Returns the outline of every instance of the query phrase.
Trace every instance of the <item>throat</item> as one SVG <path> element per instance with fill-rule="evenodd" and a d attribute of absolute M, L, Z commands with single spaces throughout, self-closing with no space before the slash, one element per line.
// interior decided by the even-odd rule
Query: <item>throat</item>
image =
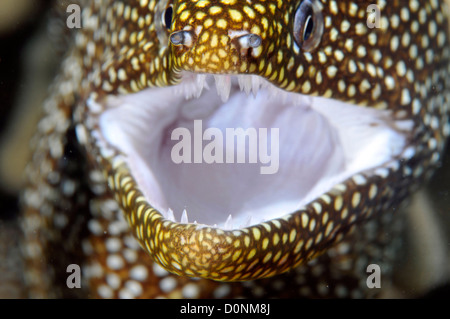
<path fill-rule="evenodd" d="M 193 222 L 229 229 L 242 228 L 294 212 L 345 179 L 357 173 L 381 165 L 400 153 L 405 144 L 405 136 L 385 120 L 391 116 L 384 111 L 371 110 L 325 98 L 310 98 L 282 91 L 263 81 L 227 76 L 223 80 L 202 75 L 200 80 L 194 77 L 179 86 L 149 89 L 135 94 L 109 97 L 106 110 L 98 119 L 102 137 L 108 145 L 120 151 L 137 183 L 150 204 L 171 220 L 184 223 Z M 229 91 L 224 93 L 211 89 L 212 85 L 230 81 Z"/>

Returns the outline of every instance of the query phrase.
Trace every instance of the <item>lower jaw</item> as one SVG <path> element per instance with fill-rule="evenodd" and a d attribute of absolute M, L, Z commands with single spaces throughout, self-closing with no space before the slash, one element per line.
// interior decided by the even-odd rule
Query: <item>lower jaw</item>
<path fill-rule="evenodd" d="M 215 226 L 226 229 L 242 228 L 291 213 L 325 193 L 335 185 L 356 174 L 381 166 L 401 153 L 406 146 L 407 133 L 392 125 L 392 117 L 389 111 L 375 110 L 324 98 L 310 98 L 272 88 L 267 84 L 252 95 L 240 91 L 235 79 L 231 77 L 232 83 L 229 100 L 212 90 L 204 89 L 198 98 L 186 97 L 186 88 L 172 87 L 148 89 L 135 94 L 108 97 L 105 111 L 97 118 L 103 143 L 100 148 L 115 148 L 120 152 L 149 204 L 173 221 L 190 222 Z M 234 143 L 230 143 L 230 130 L 242 138 L 246 145 L 238 144 L 239 137 L 233 137 Z M 213 85 L 212 77 L 205 82 Z"/>

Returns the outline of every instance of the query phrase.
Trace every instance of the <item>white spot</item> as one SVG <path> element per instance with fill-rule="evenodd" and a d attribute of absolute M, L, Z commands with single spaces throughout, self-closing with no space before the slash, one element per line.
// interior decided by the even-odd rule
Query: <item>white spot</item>
<path fill-rule="evenodd" d="M 144 281 L 148 278 L 148 271 L 146 267 L 142 265 L 140 265 L 133 267 L 130 271 L 130 278 L 143 282 Z"/>
<path fill-rule="evenodd" d="M 134 297 L 133 293 L 126 288 L 124 288 L 120 290 L 119 294 L 119 298 L 122 299 L 133 299 Z"/>
<path fill-rule="evenodd" d="M 353 177 L 353 181 L 358 185 L 362 185 L 366 184 L 366 180 L 364 176 L 362 175 L 358 174 L 354 176 Z"/>
<path fill-rule="evenodd" d="M 126 249 L 123 251 L 123 255 L 125 259 L 128 263 L 133 263 L 137 261 L 138 256 L 136 251 L 131 249 Z"/>
<path fill-rule="evenodd" d="M 108 238 L 106 241 L 105 246 L 106 244 L 106 250 L 107 248 L 108 252 L 113 253 L 120 251 L 122 245 L 120 239 L 116 238 Z"/>
<path fill-rule="evenodd" d="M 158 264 L 157 263 L 153 263 L 153 273 L 158 277 L 164 277 L 168 275 L 169 273 L 163 268 Z"/>
<path fill-rule="evenodd" d="M 86 267 L 85 268 L 85 274 L 87 278 L 99 278 L 103 276 L 103 269 L 101 265 L 97 263 L 94 264 Z"/>
<path fill-rule="evenodd" d="M 95 114 L 102 112 L 103 108 L 101 105 L 96 102 L 91 98 L 89 98 L 86 102 L 86 104 L 91 112 Z"/>
<path fill-rule="evenodd" d="M 222 284 L 214 290 L 213 294 L 215 298 L 223 298 L 227 296 L 231 291 L 231 289 L 230 285 L 226 284 Z"/>
<path fill-rule="evenodd" d="M 113 290 L 109 287 L 105 285 L 102 285 L 98 287 L 97 291 L 100 297 L 105 298 L 112 298 L 114 294 Z"/>
<path fill-rule="evenodd" d="M 193 283 L 189 283 L 183 287 L 182 292 L 184 298 L 198 298 L 200 291 L 199 286 Z"/>
<path fill-rule="evenodd" d="M 340 284 L 338 284 L 335 289 L 335 291 L 336 295 L 340 298 L 344 298 L 348 296 L 348 289 L 344 286 Z"/>
<path fill-rule="evenodd" d="M 375 174 L 383 178 L 386 178 L 389 174 L 389 170 L 385 168 L 378 168 L 377 170 L 376 168 Z"/>
<path fill-rule="evenodd" d="M 143 290 L 142 286 L 139 282 L 132 280 L 130 280 L 125 283 L 125 286 L 130 293 L 135 297 L 136 297 L 140 296 L 143 292 Z"/>
<path fill-rule="evenodd" d="M 92 219 L 88 222 L 88 228 L 91 233 L 98 236 L 103 234 L 104 231 L 102 226 L 98 220 Z"/>
<path fill-rule="evenodd" d="M 108 228 L 108 231 L 111 235 L 116 236 L 120 235 L 123 232 L 127 230 L 128 230 L 128 226 L 126 222 L 122 220 L 118 220 L 120 221 L 116 221 L 110 224 Z"/>
<path fill-rule="evenodd" d="M 80 124 L 76 126 L 76 133 L 77 139 L 80 144 L 85 145 L 88 143 L 87 133 L 86 128 L 82 125 Z"/>
<path fill-rule="evenodd" d="M 137 241 L 133 236 L 128 236 L 124 238 L 124 242 L 126 246 L 130 248 L 135 250 L 140 249 L 139 243 Z"/>
<path fill-rule="evenodd" d="M 332 65 L 327 68 L 327 73 L 328 77 L 333 78 L 334 78 L 336 74 L 338 69 L 337 68 L 336 66 Z"/>
<path fill-rule="evenodd" d="M 123 268 L 125 263 L 122 257 L 118 255 L 111 255 L 109 256 L 108 256 L 106 261 L 107 265 L 110 269 L 117 270 L 121 269 Z"/>
<path fill-rule="evenodd" d="M 386 76 L 385 79 L 385 84 L 388 89 L 391 90 L 395 88 L 395 80 L 390 76 Z"/>
<path fill-rule="evenodd" d="M 94 250 L 89 240 L 83 240 L 82 243 L 82 249 L 84 254 L 87 255 L 91 255 L 94 251 Z"/>
<path fill-rule="evenodd" d="M 169 293 L 175 289 L 177 285 L 177 282 L 175 278 L 173 277 L 167 277 L 163 279 L 162 279 L 159 284 L 161 290 L 166 293 Z"/>
<path fill-rule="evenodd" d="M 111 273 L 106 276 L 106 281 L 109 286 L 113 289 L 116 290 L 120 287 L 121 283 L 121 279 L 120 278 L 117 274 Z"/>
<path fill-rule="evenodd" d="M 65 227 L 68 223 L 68 219 L 66 215 L 62 214 L 56 214 L 54 217 L 54 222 L 56 227 L 60 228 L 60 229 Z"/>
<path fill-rule="evenodd" d="M 409 90 L 405 88 L 405 89 L 402 90 L 401 100 L 401 104 L 404 105 L 406 105 L 410 103 L 411 102 L 411 98 Z"/>

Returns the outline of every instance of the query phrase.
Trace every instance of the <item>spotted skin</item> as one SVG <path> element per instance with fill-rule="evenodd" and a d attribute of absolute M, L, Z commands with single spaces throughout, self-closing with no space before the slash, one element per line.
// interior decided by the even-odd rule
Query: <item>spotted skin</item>
<path fill-rule="evenodd" d="M 64 296 L 73 293 L 64 288 L 65 265 L 75 263 L 84 264 L 84 293 L 92 297 L 207 297 L 254 296 L 361 297 L 375 294 L 365 287 L 365 267 L 371 263 L 385 264 L 383 276 L 390 278 L 392 261 L 399 245 L 396 239 L 402 227 L 397 209 L 406 198 L 428 179 L 439 164 L 440 156 L 449 133 L 450 69 L 446 11 L 441 1 L 374 1 L 381 10 L 381 28 L 367 28 L 367 1 L 319 1 L 324 28 L 319 45 L 309 52 L 300 51 L 292 35 L 293 15 L 300 1 L 189 1 L 80 1 L 83 9 L 83 28 L 79 30 L 44 109 L 45 113 L 34 139 L 34 156 L 27 170 L 29 183 L 23 197 L 25 212 L 22 221 L 24 231 L 30 293 L 33 297 Z M 194 225 L 178 224 L 167 220 L 147 203 L 118 151 L 99 148 L 98 115 L 107 96 L 137 92 L 150 87 L 173 85 L 179 82 L 181 71 L 236 74 L 247 73 L 259 75 L 287 91 L 328 97 L 359 105 L 391 110 L 395 119 L 412 119 L 415 125 L 408 136 L 408 148 L 398 157 L 378 168 L 355 175 L 292 214 L 239 230 L 227 231 L 211 227 L 199 229 Z M 244 29 L 261 37 L 262 45 L 257 49 L 241 49 L 225 30 Z M 181 46 L 169 45 L 169 35 L 184 28 L 195 31 L 192 42 Z M 170 30 L 162 26 L 161 15 L 168 4 L 173 4 L 173 21 Z"/>

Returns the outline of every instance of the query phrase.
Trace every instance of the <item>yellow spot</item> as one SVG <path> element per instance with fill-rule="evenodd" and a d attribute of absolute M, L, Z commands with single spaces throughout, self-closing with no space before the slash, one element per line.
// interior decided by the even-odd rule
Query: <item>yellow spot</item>
<path fill-rule="evenodd" d="M 218 46 L 218 36 L 217 34 L 213 34 L 211 39 L 210 46 L 213 47 L 213 48 Z"/>
<path fill-rule="evenodd" d="M 263 263 L 267 263 L 272 257 L 272 253 L 270 252 L 264 257 L 263 262 Z"/>
<path fill-rule="evenodd" d="M 302 87 L 303 94 L 304 93 L 309 93 L 311 90 L 311 85 L 310 81 L 305 81 Z"/>
<path fill-rule="evenodd" d="M 269 6 L 269 10 L 271 11 L 272 15 L 275 15 L 276 11 L 276 9 L 277 9 L 275 4 L 271 3 Z"/>
<path fill-rule="evenodd" d="M 294 249 L 294 254 L 296 254 L 300 251 L 303 246 L 304 242 L 303 240 L 300 240 L 297 244 Z"/>
<path fill-rule="evenodd" d="M 184 3 L 181 3 L 177 9 L 177 14 L 180 15 L 182 11 L 183 12 L 184 11 L 187 5 L 186 2 L 182 2 Z"/>
<path fill-rule="evenodd" d="M 271 232 L 271 225 L 267 223 L 263 223 L 262 225 L 266 230 L 267 232 Z"/>
<path fill-rule="evenodd" d="M 346 217 L 347 219 L 348 214 L 348 210 L 346 207 L 341 213 L 341 218 L 343 221 Z"/>
<path fill-rule="evenodd" d="M 278 243 L 280 239 L 278 234 L 276 232 L 273 236 L 273 244 L 275 247 Z"/>
<path fill-rule="evenodd" d="M 298 79 L 299 78 L 303 75 L 304 71 L 304 69 L 303 65 L 299 65 L 299 66 L 296 71 L 296 75 Z"/>
<path fill-rule="evenodd" d="M 240 250 L 236 250 L 238 251 L 235 251 L 232 257 L 232 260 L 233 262 L 237 260 L 240 256 L 242 251 Z"/>
<path fill-rule="evenodd" d="M 248 6 L 244 6 L 243 10 L 247 15 L 249 18 L 254 19 L 256 15 L 255 14 L 254 10 Z"/>
<path fill-rule="evenodd" d="M 268 30 L 269 26 L 269 23 L 267 18 L 265 17 L 264 16 L 261 20 L 261 25 L 262 25 L 264 30 Z"/>
<path fill-rule="evenodd" d="M 281 227 L 281 223 L 277 220 L 272 220 L 273 225 L 276 225 L 274 226 L 280 229 Z"/>
<path fill-rule="evenodd" d="M 228 267 L 227 267 L 222 270 L 221 269 L 221 273 L 226 273 L 230 272 L 234 270 L 234 266 L 230 266 Z"/>
<path fill-rule="evenodd" d="M 261 30 L 259 26 L 258 25 L 254 25 L 251 29 L 251 33 L 257 34 L 261 34 Z"/>
<path fill-rule="evenodd" d="M 221 58 L 226 58 L 227 56 L 227 54 L 225 50 L 221 49 L 219 49 L 218 53 Z"/>
<path fill-rule="evenodd" d="M 241 22 L 243 18 L 242 13 L 239 11 L 234 9 L 230 9 L 229 12 L 229 14 L 232 20 L 236 22 Z"/>
<path fill-rule="evenodd" d="M 266 8 L 261 4 L 255 4 L 254 6 L 255 10 L 257 10 L 260 14 L 264 14 L 266 12 Z M 245 12 L 245 8 L 244 6 L 244 10 Z"/>
<path fill-rule="evenodd" d="M 222 7 L 216 6 L 214 6 L 209 9 L 209 13 L 212 15 L 220 14 L 222 11 Z"/>
<path fill-rule="evenodd" d="M 361 201 L 361 194 L 358 192 L 357 192 L 353 194 L 352 201 L 353 208 L 357 208 L 355 207 L 358 206 L 360 201 Z"/>
<path fill-rule="evenodd" d="M 294 90 L 296 86 L 296 82 L 295 81 L 291 81 L 289 85 L 286 89 L 288 91 L 292 91 Z"/>
<path fill-rule="evenodd" d="M 247 260 L 248 260 L 252 259 L 255 255 L 256 253 L 256 249 L 252 249 L 247 256 Z"/>
<path fill-rule="evenodd" d="M 245 236 L 244 239 L 244 243 L 247 248 L 248 246 L 249 248 L 250 244 L 251 241 L 249 236 Z"/>
<path fill-rule="evenodd" d="M 226 46 L 229 40 L 229 37 L 225 35 L 222 35 L 220 41 L 222 45 L 222 46 Z"/>
<path fill-rule="evenodd" d="M 261 233 L 259 229 L 257 228 L 253 228 L 253 235 L 255 240 L 258 241 L 259 241 L 261 237 Z"/>
<path fill-rule="evenodd" d="M 283 252 L 279 251 L 274 257 L 273 260 L 274 262 L 278 261 L 281 256 L 281 253 Z"/>
<path fill-rule="evenodd" d="M 305 250 L 306 248 L 308 251 L 309 247 L 310 249 L 313 243 L 313 239 L 311 237 L 307 242 L 305 246 Z"/>
<path fill-rule="evenodd" d="M 203 20 L 203 19 L 206 15 L 206 13 L 202 12 L 201 12 L 200 11 L 196 13 L 196 19 L 199 20 Z"/>
<path fill-rule="evenodd" d="M 311 232 L 314 231 L 316 224 L 316 222 L 313 218 L 310 222 L 309 227 L 309 229 Z"/>
<path fill-rule="evenodd" d="M 302 227 L 305 228 L 307 227 L 309 220 L 309 218 L 307 214 L 305 212 L 304 215 L 303 213 L 301 217 L 302 223 Z"/>
<path fill-rule="evenodd" d="M 377 186 L 374 184 L 372 184 L 369 190 L 369 197 L 371 200 L 376 196 L 377 192 Z"/>
<path fill-rule="evenodd" d="M 343 205 L 343 200 L 341 196 L 339 196 L 335 198 L 334 207 L 336 211 L 340 211 Z"/>
<path fill-rule="evenodd" d="M 289 240 L 291 243 L 294 242 L 294 241 L 296 237 L 297 233 L 295 229 L 291 230 L 289 237 Z"/>
<path fill-rule="evenodd" d="M 267 249 L 269 243 L 269 239 L 268 238 L 264 238 L 262 242 L 262 247 L 264 250 Z"/>
<path fill-rule="evenodd" d="M 208 28 L 212 26 L 214 22 L 211 18 L 207 18 L 209 19 L 205 20 L 204 24 L 205 28 Z"/>
<path fill-rule="evenodd" d="M 324 234 L 320 233 L 316 236 L 315 243 L 316 244 L 318 244 L 322 239 L 323 235 Z"/>
<path fill-rule="evenodd" d="M 270 75 L 272 72 L 272 63 L 271 65 L 270 61 L 266 69 L 265 76 L 270 76 Z"/>
<path fill-rule="evenodd" d="M 227 27 L 227 21 L 224 19 L 219 19 L 216 23 L 217 27 L 218 27 L 222 29 L 226 29 Z"/>
<path fill-rule="evenodd" d="M 190 12 L 188 11 L 184 11 L 180 16 L 180 20 L 184 22 L 190 17 Z"/>
<path fill-rule="evenodd" d="M 331 220 L 330 222 L 327 226 L 325 232 L 325 237 L 328 237 L 331 232 L 333 229 L 334 224 L 333 223 Z"/>
<path fill-rule="evenodd" d="M 327 68 L 327 76 L 330 78 L 334 78 L 338 70 L 336 66 L 332 65 Z"/>

